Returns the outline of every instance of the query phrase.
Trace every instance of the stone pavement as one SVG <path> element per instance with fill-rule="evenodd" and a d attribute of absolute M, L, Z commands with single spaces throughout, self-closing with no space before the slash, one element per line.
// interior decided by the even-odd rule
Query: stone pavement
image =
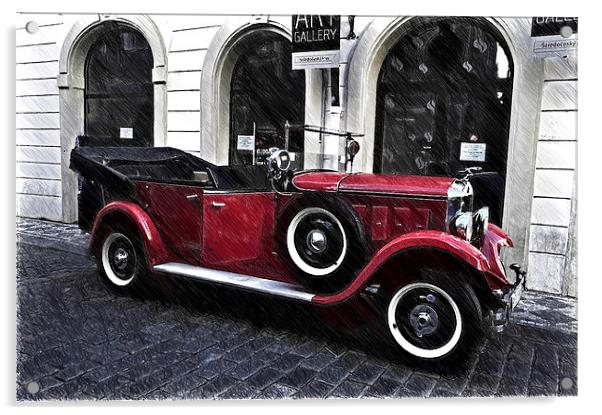
<path fill-rule="evenodd" d="M 530 292 L 519 314 L 521 320 L 513 322 L 504 333 L 486 338 L 464 366 L 451 373 L 442 373 L 389 357 L 372 343 L 329 332 L 319 325 L 310 307 L 198 284 L 184 287 L 170 298 L 141 299 L 117 294 L 99 280 L 93 260 L 85 254 L 85 236 L 72 226 L 41 221 L 20 219 L 17 226 L 18 240 L 17 282 L 18 308 L 17 400 L 87 399 L 148 399 L 335 398 L 550 395 L 575 395 L 577 391 L 577 339 L 574 301 Z M 549 318 L 562 322 L 555 329 L 550 326 Z"/>
<path fill-rule="evenodd" d="M 87 248 L 88 235 L 83 233 L 75 224 L 67 224 L 42 220 L 26 218 L 17 218 L 16 225 L 17 243 L 24 242 L 37 246 L 51 248 L 83 255 L 88 255 Z"/>

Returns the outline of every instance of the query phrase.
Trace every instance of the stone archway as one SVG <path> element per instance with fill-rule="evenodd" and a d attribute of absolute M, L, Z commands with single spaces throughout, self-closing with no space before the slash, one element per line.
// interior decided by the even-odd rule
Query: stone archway
<path fill-rule="evenodd" d="M 224 23 L 213 38 L 205 58 L 201 78 L 201 157 L 216 164 L 228 164 L 229 158 L 230 126 L 230 109 L 231 81 L 234 67 L 241 52 L 238 48 L 242 39 L 259 31 L 269 31 L 284 37 L 290 41 L 291 33 L 289 28 L 264 16 L 250 18 L 246 17 L 233 18 Z M 305 71 L 305 124 L 319 124 L 322 116 L 321 87 L 321 77 L 310 71 Z M 306 137 L 305 144 L 305 154 L 316 153 L 315 143 Z"/>
<path fill-rule="evenodd" d="M 532 199 L 535 154 L 537 137 L 538 110 L 540 97 L 539 81 L 542 66 L 531 57 L 530 19 L 504 18 L 486 18 L 487 23 L 498 32 L 507 44 L 514 66 L 513 95 L 510 118 L 506 182 L 505 189 L 503 227 L 514 237 L 515 249 L 506 251 L 506 261 L 526 262 L 528 255 L 529 224 Z M 407 31 L 407 23 L 414 17 L 400 17 L 387 19 L 375 19 L 359 35 L 360 39 L 351 56 L 345 83 L 348 89 L 343 122 L 346 130 L 363 132 L 362 148 L 356 160 L 354 170 L 371 172 L 373 168 L 376 99 L 378 78 L 381 67 L 388 53 Z"/>
<path fill-rule="evenodd" d="M 147 16 L 125 16 L 102 15 L 85 17 L 76 22 L 68 33 L 62 46 L 59 62 L 59 73 L 57 81 L 59 89 L 61 142 L 62 221 L 67 222 L 74 222 L 77 218 L 77 175 L 69 169 L 70 153 L 75 145 L 76 137 L 84 133 L 84 89 L 85 85 L 84 72 L 86 57 L 91 46 L 103 33 L 103 23 L 113 21 L 133 27 L 143 35 L 152 50 L 153 60 L 152 78 L 154 97 L 154 146 L 163 145 L 166 140 L 166 82 L 167 66 L 165 46 L 159 30 L 153 21 Z"/>

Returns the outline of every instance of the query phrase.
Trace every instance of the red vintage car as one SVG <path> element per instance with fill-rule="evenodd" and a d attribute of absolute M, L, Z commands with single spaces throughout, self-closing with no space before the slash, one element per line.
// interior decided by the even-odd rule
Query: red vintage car
<path fill-rule="evenodd" d="M 288 300 L 313 304 L 331 323 L 344 329 L 363 324 L 378 324 L 403 354 L 427 361 L 449 361 L 466 352 L 487 324 L 501 331 L 522 292 L 526 275 L 518 265 L 512 265 L 517 280 L 511 284 L 499 256 L 501 248 L 513 246 L 510 236 L 488 221 L 488 207 L 474 208 L 470 173 L 461 178 L 404 176 L 326 171 L 291 172 L 289 152 L 273 148 L 265 165 L 218 166 L 175 148 L 140 148 L 76 147 L 71 153 L 71 167 L 83 176 L 79 198 L 79 226 L 90 233 L 90 252 L 97 258 L 100 272 L 112 286 L 128 291 L 142 290 L 158 274 L 238 288 Z M 352 156 L 359 148 L 353 140 L 348 147 Z"/>

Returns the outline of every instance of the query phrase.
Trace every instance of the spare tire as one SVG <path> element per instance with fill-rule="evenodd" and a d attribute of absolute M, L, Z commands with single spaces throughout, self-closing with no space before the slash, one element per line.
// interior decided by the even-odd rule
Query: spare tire
<path fill-rule="evenodd" d="M 361 223 L 352 209 L 335 208 L 329 204 L 314 204 L 296 209 L 286 228 L 286 250 L 293 264 L 308 285 L 322 292 L 331 292 L 340 290 L 352 280 L 364 262 L 366 245 L 364 241 Z"/>

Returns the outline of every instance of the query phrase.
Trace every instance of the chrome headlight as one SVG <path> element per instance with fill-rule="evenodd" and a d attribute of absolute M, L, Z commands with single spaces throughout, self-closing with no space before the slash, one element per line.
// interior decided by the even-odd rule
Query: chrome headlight
<path fill-rule="evenodd" d="M 472 237 L 473 214 L 471 213 L 473 200 L 473 192 L 471 184 L 467 181 L 461 180 L 454 180 L 451 184 L 448 190 L 447 213 L 447 224 L 449 232 L 466 240 L 470 241 Z"/>
<path fill-rule="evenodd" d="M 468 181 L 458 180 L 454 180 L 451 184 L 448 190 L 447 201 L 448 199 L 447 214 L 447 222 L 449 223 L 451 219 L 455 217 L 458 213 L 472 211 L 473 191 L 472 186 Z"/>
<path fill-rule="evenodd" d="M 269 160 L 270 164 L 274 166 L 277 170 L 282 171 L 286 171 L 290 168 L 291 162 L 290 155 L 288 151 L 275 149 L 274 150 L 270 149 L 271 153 Z"/>
<path fill-rule="evenodd" d="M 450 233 L 463 239 L 467 241 L 471 241 L 472 237 L 473 229 L 473 216 L 471 212 L 464 212 L 456 215 L 450 222 L 448 226 Z"/>
<path fill-rule="evenodd" d="M 489 207 L 484 207 L 475 212 L 473 219 L 473 242 L 479 247 L 482 243 L 483 239 L 488 227 L 489 219 Z"/>

